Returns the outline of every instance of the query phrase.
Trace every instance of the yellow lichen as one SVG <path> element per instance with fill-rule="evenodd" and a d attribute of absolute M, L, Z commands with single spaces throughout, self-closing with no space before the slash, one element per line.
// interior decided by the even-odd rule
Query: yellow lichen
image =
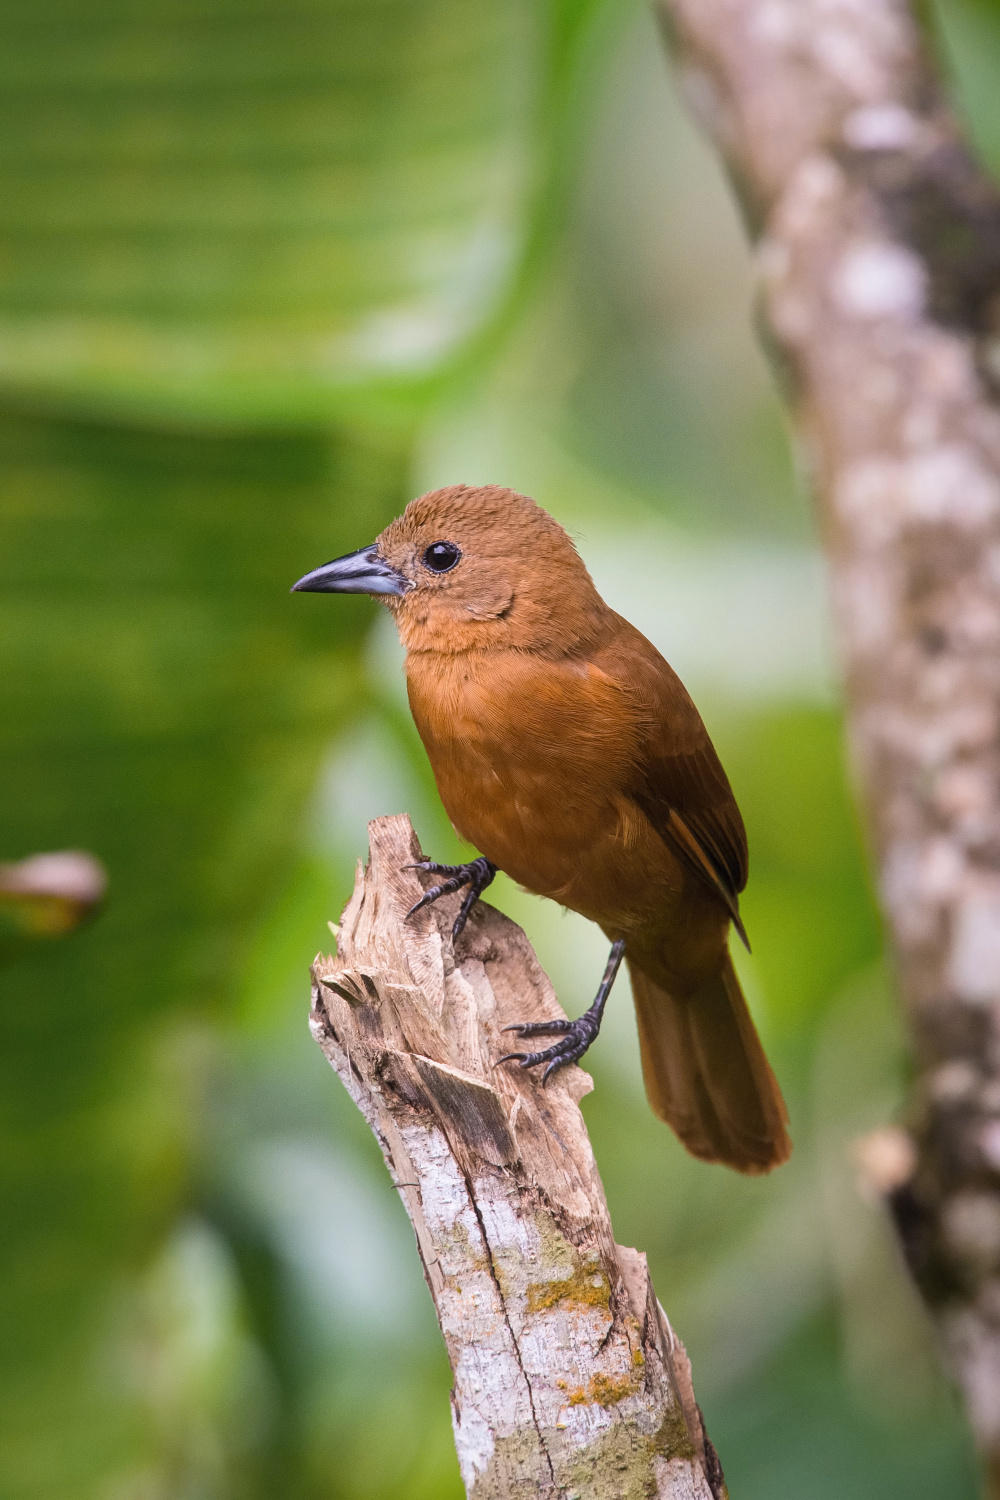
<path fill-rule="evenodd" d="M 532 1283 L 526 1289 L 527 1312 L 531 1314 L 553 1307 L 560 1303 L 576 1307 L 609 1310 L 610 1298 L 610 1285 L 600 1265 L 580 1265 L 571 1276 L 556 1280 Z"/>
<path fill-rule="evenodd" d="M 574 1406 L 593 1403 L 607 1408 L 636 1393 L 642 1385 L 642 1378 L 636 1375 L 624 1375 L 616 1378 L 599 1372 L 592 1377 L 587 1387 L 578 1387 L 567 1394 L 567 1405 Z"/>
<path fill-rule="evenodd" d="M 590 1380 L 590 1399 L 606 1408 L 618 1403 L 636 1391 L 642 1382 L 633 1375 L 628 1375 L 615 1378 L 599 1373 Z"/>

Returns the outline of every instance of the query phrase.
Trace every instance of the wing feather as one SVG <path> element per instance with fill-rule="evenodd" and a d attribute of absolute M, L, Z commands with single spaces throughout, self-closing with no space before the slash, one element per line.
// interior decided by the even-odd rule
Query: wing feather
<path fill-rule="evenodd" d="M 748 880 L 748 849 L 744 824 L 727 778 L 696 707 L 674 671 L 639 632 L 622 620 L 611 641 L 597 656 L 595 665 L 628 691 L 636 705 L 641 729 L 628 792 L 660 835 L 691 872 L 713 890 L 724 903 L 745 946 L 750 947 L 739 911 L 738 897 Z"/>

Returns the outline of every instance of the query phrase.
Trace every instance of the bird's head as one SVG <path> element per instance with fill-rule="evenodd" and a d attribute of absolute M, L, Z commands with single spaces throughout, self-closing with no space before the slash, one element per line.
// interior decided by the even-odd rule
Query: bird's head
<path fill-rule="evenodd" d="M 598 631 L 607 611 L 566 531 L 530 498 L 499 486 L 473 487 L 459 485 L 422 494 L 380 534 L 375 543 L 314 570 L 292 586 L 299 591 L 369 593 L 382 599 L 394 613 L 403 645 L 410 651 L 445 651 L 510 649 L 563 653 L 587 644 Z"/>

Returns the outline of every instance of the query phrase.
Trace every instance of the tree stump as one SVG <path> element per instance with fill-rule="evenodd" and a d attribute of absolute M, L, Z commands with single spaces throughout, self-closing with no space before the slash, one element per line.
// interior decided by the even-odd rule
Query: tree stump
<path fill-rule="evenodd" d="M 405 866 L 423 858 L 408 818 L 395 815 L 370 824 L 370 864 L 359 873 L 338 934 L 338 957 L 319 957 L 313 967 L 312 1033 L 371 1127 L 409 1215 L 454 1374 L 453 1422 L 460 1469 L 469 1495 L 478 1500 L 576 1496 L 581 1500 L 723 1500 L 726 1486 L 693 1394 L 689 1362 L 652 1290 L 644 1254 L 615 1244 L 604 1193 L 578 1102 L 593 1084 L 576 1065 L 562 1070 L 545 1085 L 515 1065 L 495 1065 L 507 1049 L 501 1028 L 516 1021 L 563 1018 L 554 993 L 521 928 L 481 901 L 453 949 L 450 931 L 461 895 L 442 899 L 407 921 L 406 913 L 422 893 L 421 875 Z"/>

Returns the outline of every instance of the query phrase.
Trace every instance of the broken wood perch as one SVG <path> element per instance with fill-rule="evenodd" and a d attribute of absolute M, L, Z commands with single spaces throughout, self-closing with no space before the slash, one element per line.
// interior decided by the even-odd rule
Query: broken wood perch
<path fill-rule="evenodd" d="M 461 894 L 439 901 L 407 922 L 405 914 L 422 892 L 420 877 L 405 866 L 423 858 L 408 818 L 396 815 L 370 823 L 370 866 L 359 873 L 338 934 L 338 957 L 318 958 L 313 968 L 312 1033 L 370 1125 L 407 1209 L 453 1370 L 452 1414 L 459 1463 L 468 1494 L 478 1500 L 576 1497 L 580 1500 L 724 1500 L 725 1481 L 695 1401 L 687 1355 L 653 1293 L 644 1254 L 615 1244 L 603 1190 L 578 1102 L 593 1085 L 576 1065 L 558 1072 L 546 1087 L 518 1067 L 493 1065 L 505 1049 L 502 1028 L 514 1022 L 564 1017 L 554 993 L 521 928 L 484 902 L 478 903 L 454 952 L 449 932 Z"/>

